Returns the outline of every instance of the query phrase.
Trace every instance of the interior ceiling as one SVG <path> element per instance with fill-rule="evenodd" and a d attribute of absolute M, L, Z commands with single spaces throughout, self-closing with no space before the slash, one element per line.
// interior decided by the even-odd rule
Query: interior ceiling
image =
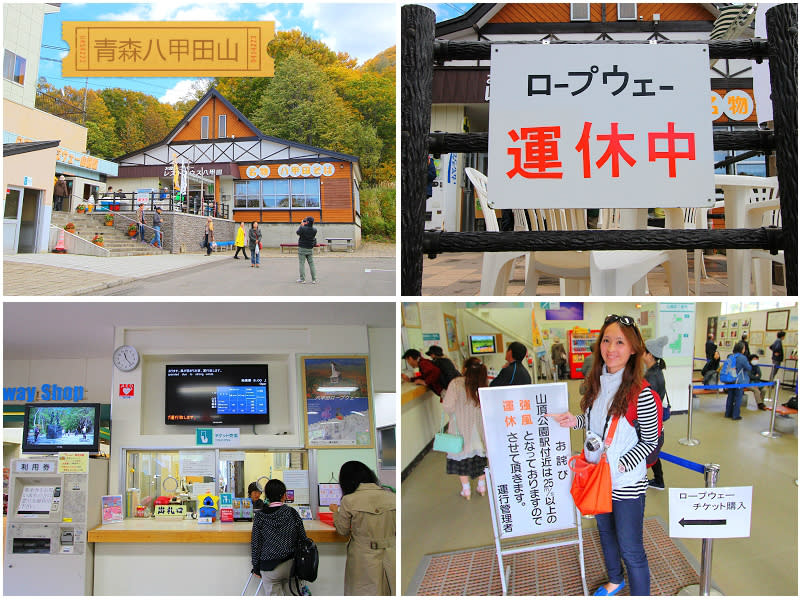
<path fill-rule="evenodd" d="M 303 326 L 326 325 L 359 325 L 371 327 L 395 327 L 395 302 L 314 303 L 212 302 L 7 302 L 3 306 L 3 356 L 5 360 L 24 360 L 48 358 L 89 358 L 110 357 L 114 347 L 114 327 L 161 326 Z"/>

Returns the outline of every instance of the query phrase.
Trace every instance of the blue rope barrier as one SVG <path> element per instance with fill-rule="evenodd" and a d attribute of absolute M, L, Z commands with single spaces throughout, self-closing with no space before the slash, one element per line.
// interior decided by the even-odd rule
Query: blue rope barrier
<path fill-rule="evenodd" d="M 734 389 L 739 388 L 770 387 L 774 387 L 774 382 L 752 382 L 754 383 L 736 384 L 728 384 L 706 385 L 702 385 L 692 386 L 692 389 L 708 390 L 715 389 Z"/>
<path fill-rule="evenodd" d="M 701 473 L 705 473 L 705 466 L 697 463 L 669 454 L 665 452 L 661 451 L 659 457 L 667 461 L 678 465 L 691 470 Z"/>

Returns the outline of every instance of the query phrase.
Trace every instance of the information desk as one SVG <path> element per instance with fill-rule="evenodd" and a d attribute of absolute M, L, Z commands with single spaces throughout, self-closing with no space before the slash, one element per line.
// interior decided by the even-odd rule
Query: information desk
<path fill-rule="evenodd" d="M 87 540 L 95 544 L 94 595 L 240 595 L 251 569 L 250 552 L 251 522 L 219 523 L 201 525 L 195 520 L 160 520 L 144 518 L 102 525 L 89 531 Z M 343 584 L 347 538 L 338 534 L 333 527 L 319 521 L 303 521 L 306 533 L 318 546 L 320 559 L 318 580 L 308 585 L 314 595 L 342 596 L 344 591 Z M 257 580 L 253 578 L 248 596 L 255 592 Z"/>

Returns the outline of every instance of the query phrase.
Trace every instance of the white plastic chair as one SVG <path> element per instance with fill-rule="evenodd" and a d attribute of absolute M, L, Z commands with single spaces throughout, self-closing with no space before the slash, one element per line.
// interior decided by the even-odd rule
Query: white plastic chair
<path fill-rule="evenodd" d="M 479 295 L 505 295 L 515 260 L 519 257 L 527 257 L 527 253 L 523 251 L 512 251 L 510 252 L 484 252 Z M 487 180 L 486 176 L 475 169 L 467 167 L 465 173 L 472 183 L 479 201 L 486 225 L 486 231 L 500 232 L 495 212 L 488 199 Z M 521 211 L 514 211 L 515 227 L 523 227 L 527 231 L 527 225 Z"/>
<path fill-rule="evenodd" d="M 772 227 L 781 227 L 780 198 L 777 177 L 769 177 L 765 186 L 752 189 L 746 209 L 747 228 Z M 752 263 L 752 275 L 755 285 L 756 296 L 770 296 L 772 292 L 772 262 L 777 262 L 785 265 L 784 253 L 780 250 L 777 255 L 772 255 L 766 250 L 754 249 L 750 251 Z"/>

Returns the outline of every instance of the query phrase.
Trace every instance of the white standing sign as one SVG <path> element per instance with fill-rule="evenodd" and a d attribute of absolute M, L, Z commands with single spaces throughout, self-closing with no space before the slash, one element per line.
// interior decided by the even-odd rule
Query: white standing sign
<path fill-rule="evenodd" d="M 571 455 L 569 429 L 560 427 L 544 414 L 566 412 L 568 408 L 567 384 L 563 383 L 483 388 L 479 391 L 490 471 L 501 539 L 576 527 L 576 515 L 573 501 L 570 495 L 571 475 L 566 463 Z"/>
<path fill-rule="evenodd" d="M 724 538 L 749 537 L 752 506 L 752 486 L 736 487 L 694 488 L 669 488 L 669 536 L 677 538 Z"/>
<path fill-rule="evenodd" d="M 676 45 L 656 44 L 617 45 L 545 44 L 494 44 L 491 51 L 491 88 L 489 140 L 489 195 L 496 208 L 596 208 L 619 207 L 625 208 L 711 206 L 714 202 L 712 123 L 708 117 L 710 90 L 708 75 L 708 46 L 697 44 Z"/>

